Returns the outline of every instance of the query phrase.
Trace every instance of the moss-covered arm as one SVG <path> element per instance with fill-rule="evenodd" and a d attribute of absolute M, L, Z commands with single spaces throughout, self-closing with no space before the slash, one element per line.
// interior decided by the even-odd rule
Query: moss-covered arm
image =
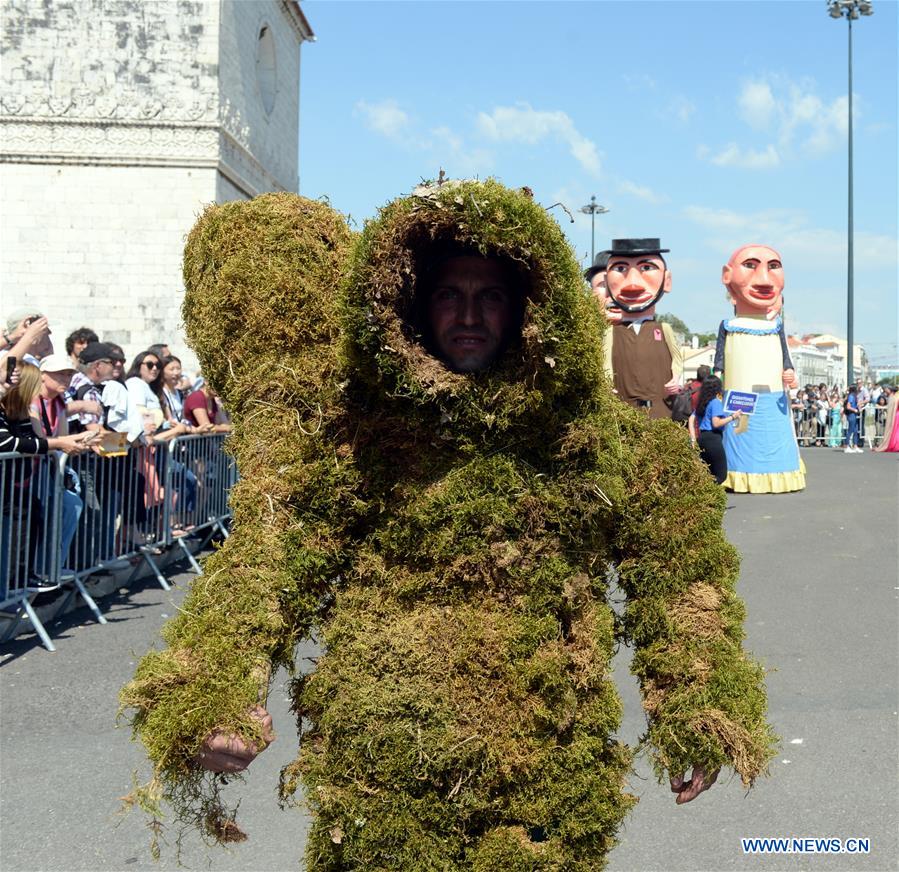
<path fill-rule="evenodd" d="M 744 606 L 734 591 L 739 571 L 738 553 L 726 540 L 722 527 L 726 496 L 691 450 L 685 432 L 669 421 L 648 422 L 625 410 L 619 412 L 623 443 L 631 449 L 620 455 L 627 495 L 615 522 L 614 546 L 618 557 L 619 582 L 628 599 L 624 623 L 626 638 L 635 648 L 632 671 L 638 678 L 649 725 L 645 738 L 659 779 L 666 771 L 674 780 L 697 765 L 709 776 L 723 766 L 733 767 L 747 786 L 766 771 L 776 740 L 767 722 L 763 668 L 742 650 Z"/>
<path fill-rule="evenodd" d="M 296 642 L 311 633 L 331 584 L 342 568 L 348 531 L 357 515 L 357 482 L 339 416 L 340 376 L 336 351 L 339 328 L 334 289 L 341 284 L 352 237 L 343 218 L 326 204 L 287 194 L 268 194 L 249 201 L 209 206 L 190 233 L 184 255 L 184 322 L 206 377 L 222 396 L 235 424 L 227 444 L 242 477 L 228 498 L 234 516 L 231 537 L 207 560 L 178 614 L 162 631 L 167 648 L 148 653 L 121 694 L 122 707 L 130 709 L 134 733 L 144 742 L 154 767 L 154 783 L 138 797 L 144 806 L 159 806 L 158 799 L 167 799 L 183 823 L 197 823 L 215 838 L 229 838 L 229 821 L 217 800 L 220 778 L 200 769 L 194 759 L 211 733 L 233 734 L 260 748 L 266 743 L 265 724 L 255 712 L 265 696 L 274 667 L 291 665 Z"/>

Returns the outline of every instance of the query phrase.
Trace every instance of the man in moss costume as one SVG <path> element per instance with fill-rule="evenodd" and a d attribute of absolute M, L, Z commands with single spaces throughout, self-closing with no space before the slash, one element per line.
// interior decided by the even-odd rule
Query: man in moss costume
<path fill-rule="evenodd" d="M 234 826 L 217 802 L 218 777 L 202 771 L 194 761 L 210 735 L 234 735 L 240 746 L 263 746 L 266 727 L 256 706 L 272 665 L 289 665 L 296 642 L 315 631 L 324 651 L 311 672 L 297 675 L 291 690 L 302 734 L 300 755 L 282 774 L 282 797 L 292 795 L 302 778 L 313 821 L 305 852 L 313 870 L 599 870 L 633 798 L 623 791 L 632 754 L 613 738 L 622 712 L 609 672 L 616 640 L 630 642 L 648 719 L 646 742 L 660 777 L 667 772 L 681 798 L 691 798 L 721 766 L 731 766 L 748 785 L 765 770 L 771 752 L 762 671 L 741 649 L 743 606 L 734 592 L 739 560 L 720 529 L 725 500 L 673 423 L 653 421 L 614 398 L 603 372 L 601 312 L 584 291 L 577 264 L 558 226 L 528 195 L 489 181 L 424 186 L 387 206 L 353 244 L 338 217 L 323 205 L 279 194 L 208 209 L 190 236 L 186 253 L 185 321 L 201 362 L 234 413 L 232 447 L 243 475 L 233 497 L 235 529 L 164 633 L 169 648 L 146 655 L 122 697 L 156 767 L 156 779 L 140 796 L 151 808 L 161 795 L 219 839 L 234 838 Z M 512 265 L 524 290 L 520 331 L 491 364 L 460 372 L 431 353 L 419 321 L 426 274 L 446 246 Z M 614 564 L 629 604 L 618 621 L 606 601 L 608 570 Z M 336 272 L 352 246 L 340 296 L 334 294 Z"/>

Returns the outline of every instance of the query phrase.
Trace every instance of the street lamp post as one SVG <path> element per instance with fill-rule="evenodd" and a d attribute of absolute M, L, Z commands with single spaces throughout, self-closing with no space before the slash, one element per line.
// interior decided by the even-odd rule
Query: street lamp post
<path fill-rule="evenodd" d="M 596 197 L 593 195 L 590 203 L 580 208 L 580 212 L 591 215 L 591 250 L 590 263 L 593 263 L 595 256 L 595 215 L 607 213 L 609 210 L 605 207 L 596 203 Z"/>
<path fill-rule="evenodd" d="M 853 99 L 852 76 L 852 22 L 861 16 L 869 16 L 873 14 L 872 3 L 868 0 L 827 0 L 829 15 L 835 19 L 846 18 L 848 23 L 848 197 L 847 240 L 847 388 L 854 383 L 854 253 L 853 204 Z"/>

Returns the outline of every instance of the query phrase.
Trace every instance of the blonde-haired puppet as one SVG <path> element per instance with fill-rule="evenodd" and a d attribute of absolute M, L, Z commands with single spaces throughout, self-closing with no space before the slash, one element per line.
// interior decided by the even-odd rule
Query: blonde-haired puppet
<path fill-rule="evenodd" d="M 722 279 L 734 308 L 734 317 L 723 321 L 719 328 L 715 359 L 715 370 L 723 373 L 724 390 L 757 393 L 755 409 L 739 426 L 725 428 L 724 442 L 729 472 L 723 486 L 736 492 L 778 493 L 802 490 L 805 486 L 805 470 L 801 460 L 790 414 L 788 389 L 797 383 L 787 344 L 782 317 L 784 277 L 781 256 L 771 247 L 750 243 L 737 249 L 722 269 Z"/>

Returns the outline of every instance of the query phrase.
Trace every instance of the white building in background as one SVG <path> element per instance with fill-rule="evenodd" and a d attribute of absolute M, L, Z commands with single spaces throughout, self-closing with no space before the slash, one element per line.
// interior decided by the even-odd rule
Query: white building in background
<path fill-rule="evenodd" d="M 300 46 L 315 37 L 296 0 L 156 0 L 93 0 L 89 3 L 60 0 L 2 0 L 3 34 L 0 91 L 0 316 L 26 305 L 49 316 L 58 351 L 68 331 L 83 325 L 122 345 L 129 356 L 156 342 L 168 340 L 189 366 L 193 361 L 181 331 L 181 259 L 185 237 L 204 205 L 280 190 L 299 191 L 298 160 Z"/>
<path fill-rule="evenodd" d="M 835 349 L 828 347 L 819 347 L 801 338 L 790 336 L 787 341 L 799 386 L 825 384 L 829 387 L 844 382 L 846 377 L 845 368 L 845 360 Z"/>
<path fill-rule="evenodd" d="M 812 346 L 820 352 L 827 354 L 834 362 L 834 376 L 826 383 L 839 385 L 845 387 L 846 377 L 846 359 L 848 344 L 847 340 L 830 334 L 809 335 L 801 337 L 802 343 Z M 862 345 L 853 344 L 853 369 L 856 379 L 868 380 L 872 376 L 866 351 Z"/>
<path fill-rule="evenodd" d="M 697 377 L 697 370 L 699 366 L 706 365 L 713 369 L 716 349 L 715 344 L 699 347 L 697 342 L 695 347 L 692 345 L 682 345 L 681 350 L 683 357 L 683 379 L 685 383 Z"/>
<path fill-rule="evenodd" d="M 846 379 L 846 340 L 830 335 L 815 335 L 797 336 L 788 336 L 788 345 L 795 372 L 801 386 L 824 383 L 830 386 L 837 385 L 844 386 Z M 684 381 L 695 378 L 698 366 L 705 364 L 713 368 L 716 348 L 714 344 L 699 347 L 695 335 L 693 345 L 681 345 L 684 363 Z M 856 377 L 865 380 L 873 377 L 873 372 L 869 367 L 865 349 L 860 345 L 855 345 L 854 366 Z"/>

